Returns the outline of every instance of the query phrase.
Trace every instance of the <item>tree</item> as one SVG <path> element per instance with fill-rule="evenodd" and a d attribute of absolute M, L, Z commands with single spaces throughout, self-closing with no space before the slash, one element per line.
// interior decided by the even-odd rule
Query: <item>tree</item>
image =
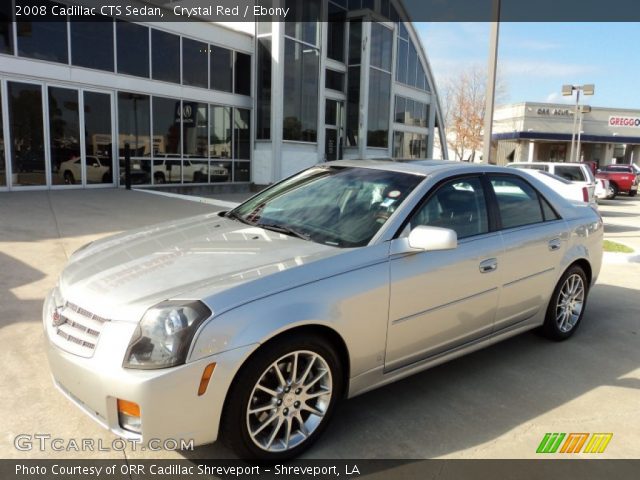
<path fill-rule="evenodd" d="M 483 126 L 485 110 L 487 79 L 486 71 L 476 64 L 449 81 L 445 88 L 444 95 L 444 113 L 446 125 L 448 146 L 454 153 L 456 160 L 473 162 L 478 151 L 482 150 L 483 140 Z M 504 95 L 504 87 L 499 83 L 496 88 L 496 99 Z"/>

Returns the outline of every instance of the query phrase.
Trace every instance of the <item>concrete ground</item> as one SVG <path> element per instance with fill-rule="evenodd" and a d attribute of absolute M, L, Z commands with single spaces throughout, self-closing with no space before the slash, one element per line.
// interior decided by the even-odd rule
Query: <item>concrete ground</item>
<path fill-rule="evenodd" d="M 597 285 L 593 288 L 581 329 L 569 342 L 552 343 L 531 332 L 340 404 L 332 425 L 307 456 L 311 458 L 532 458 L 545 432 L 612 432 L 614 436 L 602 458 L 640 458 L 640 300 L 640 264 L 611 261 L 609 256 Z M 214 205 L 135 191 L 105 190 L 2 193 L 0 197 L 0 380 L 0 416 L 4 428 L 0 443 L 0 458 L 221 458 L 233 455 L 220 444 L 199 447 L 191 452 L 62 452 L 18 451 L 14 446 L 15 435 L 44 433 L 64 440 L 90 438 L 109 446 L 115 437 L 94 423 L 53 388 L 42 346 L 41 308 L 45 292 L 52 287 L 68 256 L 85 242 L 123 230 L 216 209 Z M 640 248 L 640 201 L 622 197 L 602 205 L 608 237 Z"/>

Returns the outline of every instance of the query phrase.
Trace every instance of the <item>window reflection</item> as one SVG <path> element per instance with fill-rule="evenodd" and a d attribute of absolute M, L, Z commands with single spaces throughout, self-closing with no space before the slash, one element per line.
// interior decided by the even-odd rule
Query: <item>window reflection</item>
<path fill-rule="evenodd" d="M 180 37 L 176 35 L 161 31 L 152 29 L 152 79 L 176 83 L 180 83 Z"/>
<path fill-rule="evenodd" d="M 78 90 L 55 87 L 48 87 L 49 119 L 50 152 L 51 164 L 51 181 L 53 185 L 60 184 L 74 185 L 82 183 L 82 176 L 80 158 L 80 138 Z"/>
<path fill-rule="evenodd" d="M 209 139 L 210 167 L 210 176 L 212 182 L 224 182 L 231 181 L 231 162 L 223 160 L 232 159 L 231 107 L 215 106 L 210 106 L 210 130 Z"/>
<path fill-rule="evenodd" d="M 177 99 L 158 97 L 153 97 L 153 146 L 154 158 L 153 179 L 154 183 L 181 183 L 181 135 L 180 126 L 183 106 L 181 101 Z"/>
<path fill-rule="evenodd" d="M 12 134 L 11 158 L 13 175 L 12 182 L 13 186 L 24 185 L 46 185 L 43 127 L 43 114 L 42 93 L 40 85 L 12 82 L 8 82 L 9 127 Z"/>
<path fill-rule="evenodd" d="M 114 71 L 114 65 L 113 24 L 113 19 L 104 17 L 99 17 L 91 22 L 74 20 L 69 21 L 71 37 L 71 48 L 72 64 L 78 66 L 108 71 Z"/>
<path fill-rule="evenodd" d="M 61 5 L 54 2 L 41 1 L 39 5 L 46 5 L 48 14 L 45 16 L 39 16 L 37 21 L 23 21 L 17 22 L 18 54 L 25 57 L 36 59 L 62 63 L 68 63 L 68 51 L 67 24 L 66 17 L 62 16 L 57 17 L 51 14 L 53 5 Z M 6 0 L 2 3 L 8 3 Z"/>
<path fill-rule="evenodd" d="M 111 98 L 109 94 L 90 92 L 84 92 L 84 121 L 86 164 L 86 180 L 87 184 L 100 183 L 113 183 L 113 140 L 111 114 Z"/>
<path fill-rule="evenodd" d="M 119 20 L 116 23 L 117 45 L 117 65 L 118 73 L 126 74 L 149 78 L 149 29 L 143 26 Z"/>
<path fill-rule="evenodd" d="M 208 88 L 208 77 L 207 66 L 208 44 L 186 38 L 182 38 L 182 66 L 183 84 L 198 87 Z"/>
<path fill-rule="evenodd" d="M 118 97 L 118 143 L 121 183 L 124 184 L 124 156 L 125 144 L 130 144 L 132 162 L 131 169 L 131 178 L 133 184 L 149 184 L 151 179 L 151 167 L 149 158 L 151 154 L 150 129 L 150 103 L 149 96 L 135 93 L 119 92 Z"/>
<path fill-rule="evenodd" d="M 210 48 L 210 88 L 221 91 L 232 92 L 233 65 L 233 52 L 230 50 L 212 45 Z"/>

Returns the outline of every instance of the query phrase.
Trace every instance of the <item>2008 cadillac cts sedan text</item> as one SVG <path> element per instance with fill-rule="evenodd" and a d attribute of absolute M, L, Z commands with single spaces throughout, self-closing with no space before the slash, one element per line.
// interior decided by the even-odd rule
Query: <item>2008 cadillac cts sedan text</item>
<path fill-rule="evenodd" d="M 208 214 L 141 229 L 94 242 L 74 253 L 46 301 L 43 314 L 49 360 L 56 386 L 91 417 L 119 436 L 140 439 L 184 438 L 201 445 L 221 438 L 243 457 L 279 460 L 300 454 L 324 431 L 338 402 L 536 327 L 553 340 L 565 340 L 576 331 L 584 314 L 587 295 L 601 268 L 603 227 L 600 215 L 587 204 L 574 205 L 530 176 L 514 169 L 436 161 L 399 162 L 362 160 L 334 162 L 313 167 L 268 188 L 231 211 Z"/>

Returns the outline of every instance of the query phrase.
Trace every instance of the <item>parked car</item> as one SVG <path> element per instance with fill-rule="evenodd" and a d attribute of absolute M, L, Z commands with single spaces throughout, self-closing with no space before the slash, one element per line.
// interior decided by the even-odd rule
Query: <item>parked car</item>
<path fill-rule="evenodd" d="M 637 166 L 625 164 L 617 164 L 613 165 L 608 165 L 599 170 L 595 177 L 609 180 L 614 196 L 620 193 L 625 193 L 631 196 L 635 196 L 638 190 L 638 186 L 640 182 L 640 177 Z"/>
<path fill-rule="evenodd" d="M 545 171 L 532 169 L 523 169 L 521 170 L 527 174 L 532 176 L 551 188 L 565 198 L 574 201 L 588 203 L 597 209 L 597 203 L 595 201 L 590 201 L 588 188 L 580 184 L 569 181 L 563 178 Z M 599 192 L 597 188 L 595 192 Z"/>
<path fill-rule="evenodd" d="M 589 195 L 589 202 L 595 201 L 596 180 L 589 167 L 583 163 L 568 163 L 546 162 L 515 162 L 508 165 L 510 167 L 522 169 L 532 169 L 544 171 L 556 175 L 579 185 L 587 187 Z"/>
<path fill-rule="evenodd" d="M 87 156 L 85 161 L 86 167 L 86 171 L 87 183 L 112 183 L 112 174 L 111 159 L 94 156 Z M 81 165 L 81 157 L 75 157 L 71 159 L 60 163 L 58 174 L 65 184 L 73 184 L 82 182 Z"/>
<path fill-rule="evenodd" d="M 244 458 L 281 460 L 301 454 L 325 430 L 339 400 L 362 393 L 537 327 L 552 340 L 566 340 L 575 333 L 583 318 L 590 287 L 596 281 L 601 267 L 603 227 L 601 216 L 589 206 L 572 203 L 534 177 L 516 169 L 456 162 L 422 161 L 407 163 L 355 159 L 313 167 L 271 186 L 231 211 L 212 213 L 143 228 L 96 241 L 73 253 L 53 290 L 47 295 L 43 310 L 46 350 L 56 387 L 84 412 L 117 435 L 138 440 L 184 438 L 201 445 L 221 438 Z"/>
<path fill-rule="evenodd" d="M 212 181 L 219 182 L 228 181 L 229 177 L 229 170 L 223 166 L 217 165 L 208 166 L 208 162 L 200 160 L 178 159 L 164 158 L 166 159 L 155 160 L 153 169 L 154 183 L 158 184 L 180 182 L 183 176 L 185 182 L 204 183 L 208 182 L 208 175 Z"/>
<path fill-rule="evenodd" d="M 615 191 L 611 185 L 608 179 L 596 178 L 596 183 L 595 196 L 597 200 L 604 199 L 614 199 L 616 195 Z"/>

